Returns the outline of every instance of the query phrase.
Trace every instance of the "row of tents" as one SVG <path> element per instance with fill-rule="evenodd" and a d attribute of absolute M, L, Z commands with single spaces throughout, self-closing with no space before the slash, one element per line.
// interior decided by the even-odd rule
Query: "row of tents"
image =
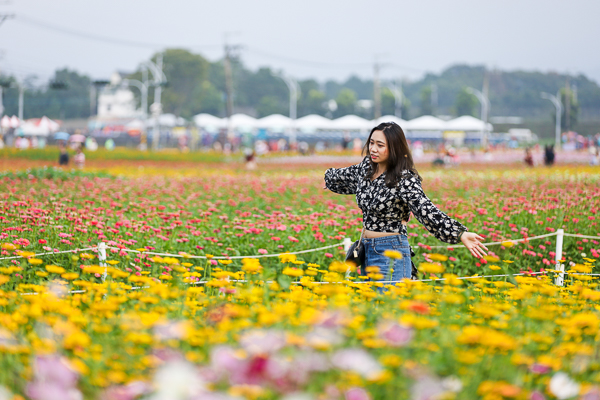
<path fill-rule="evenodd" d="M 272 132 L 286 132 L 292 129 L 305 133 L 315 133 L 321 131 L 337 131 L 368 132 L 375 126 L 382 122 L 394 122 L 398 124 L 406 131 L 434 131 L 438 132 L 447 131 L 480 132 L 484 129 L 488 132 L 493 131 L 493 126 L 471 116 L 463 116 L 448 121 L 432 116 L 423 116 L 407 121 L 391 115 L 387 115 L 375 120 L 370 120 L 354 115 L 348 115 L 332 120 L 316 114 L 309 115 L 293 120 L 281 114 L 275 114 L 258 119 L 244 114 L 235 114 L 229 118 L 221 118 L 208 114 L 199 114 L 193 118 L 195 125 L 209 132 L 215 132 L 226 128 L 230 128 L 236 131 L 245 133 L 263 129 Z"/>
<path fill-rule="evenodd" d="M 443 132 L 479 133 L 484 131 L 493 132 L 493 126 L 471 116 L 463 116 L 449 120 L 445 120 L 432 116 L 423 116 L 407 121 L 391 115 L 384 116 L 376 120 L 370 120 L 354 115 L 348 115 L 335 119 L 330 119 L 315 114 L 309 115 L 293 120 L 281 114 L 275 114 L 260 118 L 254 118 L 245 114 L 237 113 L 228 118 L 221 118 L 208 114 L 200 114 L 193 117 L 194 125 L 206 132 L 215 133 L 230 129 L 239 133 L 254 133 L 267 132 L 275 134 L 284 134 L 293 130 L 304 135 L 310 135 L 329 132 L 349 132 L 365 134 L 381 122 L 395 122 L 401 126 L 408 136 L 413 132 L 418 132 L 420 136 L 431 134 L 432 138 L 439 135 Z M 10 117 L 4 116 L 0 121 L 0 125 L 4 130 L 12 128 L 18 129 L 21 134 L 28 136 L 47 136 L 59 130 L 60 123 L 45 117 L 21 121 L 15 116 Z M 120 121 L 118 131 L 140 131 L 145 128 L 151 128 L 155 125 L 155 121 L 151 119 L 145 120 L 134 119 L 126 121 Z M 172 114 L 164 114 L 159 117 L 158 124 L 164 128 L 173 128 L 187 125 L 185 120 Z M 98 121 L 90 121 L 89 127 L 91 132 L 98 129 Z M 107 121 L 108 125 L 113 125 L 111 122 Z"/>

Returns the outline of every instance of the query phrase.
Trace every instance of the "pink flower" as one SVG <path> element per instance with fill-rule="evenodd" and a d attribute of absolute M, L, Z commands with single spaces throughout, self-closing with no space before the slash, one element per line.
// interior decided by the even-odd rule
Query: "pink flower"
<path fill-rule="evenodd" d="M 211 258 L 210 263 L 213 265 L 218 265 L 218 264 L 217 260 L 212 260 Z"/>
<path fill-rule="evenodd" d="M 329 253 L 325 253 L 325 257 L 330 258 L 334 257 L 333 256 L 333 254 Z"/>
<path fill-rule="evenodd" d="M 362 388 L 355 387 L 348 390 L 344 393 L 345 400 L 370 400 L 371 398 L 370 396 L 366 390 Z"/>
<path fill-rule="evenodd" d="M 270 238 L 272 239 L 271 240 L 275 241 L 279 241 L 282 239 L 279 237 L 274 236 Z"/>
<path fill-rule="evenodd" d="M 544 374 L 550 371 L 551 368 L 549 366 L 542 364 L 534 363 L 536 364 L 532 364 L 529 368 L 530 371 L 535 374 Z"/>
<path fill-rule="evenodd" d="M 261 254 L 266 254 L 269 252 L 265 249 L 261 249 L 263 248 L 259 249 L 258 248 L 258 253 Z"/>
<path fill-rule="evenodd" d="M 406 327 L 393 322 L 391 323 L 386 323 L 380 324 L 379 329 L 379 336 L 387 342 L 390 346 L 395 347 L 400 347 L 405 345 L 409 343 L 412 339 L 414 335 L 414 332 L 412 328 Z"/>

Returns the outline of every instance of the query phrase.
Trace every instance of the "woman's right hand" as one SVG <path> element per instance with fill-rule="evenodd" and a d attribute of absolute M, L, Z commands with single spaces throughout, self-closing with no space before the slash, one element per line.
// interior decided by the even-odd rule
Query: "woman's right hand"
<path fill-rule="evenodd" d="M 464 232 L 460 238 L 461 241 L 474 257 L 478 258 L 482 258 L 483 256 L 487 255 L 486 250 L 488 250 L 486 246 L 481 242 L 485 239 L 483 237 L 475 233 L 471 232 Z"/>

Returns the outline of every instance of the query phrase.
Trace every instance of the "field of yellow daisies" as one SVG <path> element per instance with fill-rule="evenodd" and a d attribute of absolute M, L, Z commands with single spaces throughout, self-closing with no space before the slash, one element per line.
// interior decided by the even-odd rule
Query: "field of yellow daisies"
<path fill-rule="evenodd" d="M 422 170 L 424 190 L 441 209 L 493 243 L 489 255 L 477 261 L 459 246 L 446 247 L 413 220 L 409 221 L 409 236 L 421 280 L 386 284 L 372 282 L 384 278 L 375 267 L 360 272 L 344 263 L 343 239 L 357 239 L 362 219 L 352 196 L 339 196 L 323 190 L 322 169 L 255 172 L 201 170 L 192 175 L 166 169 L 152 174 L 105 171 L 70 172 L 45 168 L 0 175 L 0 399 L 108 399 L 113 400 L 244 399 L 329 400 L 395 399 L 600 399 L 600 292 L 595 275 L 599 251 L 600 174 L 590 167 L 526 170 L 506 169 Z M 556 236 L 536 237 L 561 230 L 578 236 L 565 236 L 560 263 L 565 269 L 563 286 L 556 285 Z"/>

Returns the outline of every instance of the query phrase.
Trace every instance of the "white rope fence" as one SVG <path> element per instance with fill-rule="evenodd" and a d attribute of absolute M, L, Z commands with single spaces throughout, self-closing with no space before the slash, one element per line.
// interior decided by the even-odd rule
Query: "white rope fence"
<path fill-rule="evenodd" d="M 255 258 L 278 257 L 284 255 L 293 255 L 310 253 L 337 247 L 344 246 L 345 251 L 348 251 L 352 243 L 351 238 L 345 238 L 343 242 L 331 245 L 299 251 L 273 254 L 265 254 L 242 256 L 214 256 L 210 257 L 187 254 L 176 254 L 145 251 L 108 246 L 102 241 L 97 247 L 40 253 L 29 255 L 26 257 L 35 257 L 39 256 L 81 252 L 88 251 L 97 251 L 100 266 L 106 267 L 106 250 L 111 249 L 133 253 L 179 258 L 198 259 L 234 259 Z M 557 236 L 555 262 L 557 274 L 555 281 L 555 285 L 562 286 L 564 281 L 564 274 L 570 274 L 564 271 L 564 266 L 561 262 L 562 258 L 563 236 L 590 239 L 600 239 L 600 236 L 593 236 L 569 233 L 565 233 L 563 229 L 558 229 L 557 231 L 547 234 L 530 237 L 493 242 L 484 243 L 485 246 L 503 245 L 510 242 L 514 243 L 527 242 L 548 237 Z M 548 272 L 538 272 L 514 274 L 460 277 L 455 278 L 463 280 L 485 278 L 493 278 L 513 276 L 544 274 Z M 439 248 L 448 249 L 466 247 L 463 245 L 451 245 L 449 246 L 422 246 L 428 249 Z M 0 260 L 7 260 L 23 258 L 27 256 L 19 256 L 3 257 Z M 447 279 L 441 278 L 439 279 L 425 279 L 416 281 L 426 282 L 433 281 L 443 281 Z M 399 283 L 403 281 L 376 281 L 385 284 Z M 67 293 L 82 293 L 86 290 L 74 290 Z M 203 284 L 208 281 L 198 281 L 190 284 Z M 106 269 L 101 279 L 104 281 L 107 275 Z M 581 275 L 600 276 L 600 274 L 579 274 Z M 326 284 L 330 282 L 312 282 L 316 284 Z M 22 293 L 22 295 L 30 295 L 38 293 Z M 370 281 L 365 282 L 354 282 L 357 283 L 373 283 Z M 139 289 L 144 287 L 134 287 L 131 289 Z M 239 280 L 239 282 L 248 282 L 243 280 Z"/>

